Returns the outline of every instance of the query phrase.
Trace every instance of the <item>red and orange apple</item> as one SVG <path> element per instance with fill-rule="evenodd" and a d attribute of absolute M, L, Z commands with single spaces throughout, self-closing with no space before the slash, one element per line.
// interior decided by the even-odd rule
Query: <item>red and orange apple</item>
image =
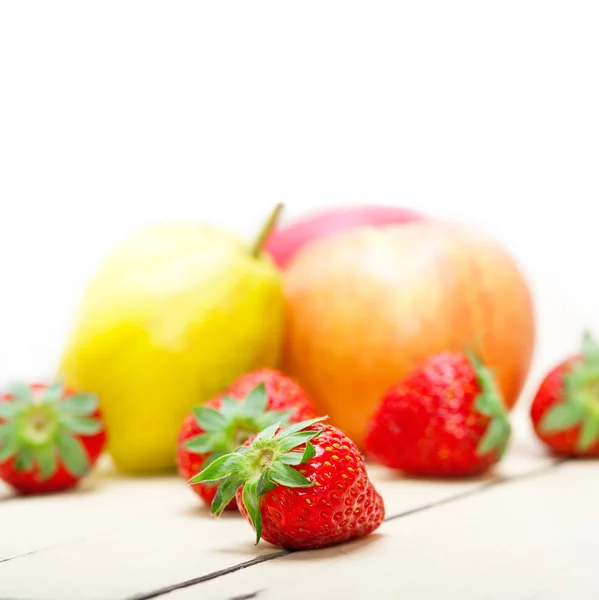
<path fill-rule="evenodd" d="M 284 366 L 306 389 L 313 398 L 322 414 L 326 415 L 362 448 L 367 422 L 384 392 L 427 356 L 448 349 L 460 350 L 471 344 L 477 347 L 482 357 L 495 372 L 507 406 L 511 408 L 516 402 L 528 372 L 533 350 L 535 330 L 533 306 L 527 282 L 513 259 L 494 240 L 470 228 L 433 221 L 421 221 L 408 224 L 356 229 L 313 241 L 299 252 L 284 274 L 284 286 L 287 304 Z"/>
<path fill-rule="evenodd" d="M 392 224 L 402 224 L 424 219 L 425 217 L 413 210 L 401 207 L 380 205 L 357 205 L 353 206 L 342 206 L 323 209 L 306 215 L 286 225 L 276 229 L 269 237 L 264 247 L 279 267 L 286 268 L 300 250 L 307 244 L 330 235 L 363 226 L 382 226 Z"/>

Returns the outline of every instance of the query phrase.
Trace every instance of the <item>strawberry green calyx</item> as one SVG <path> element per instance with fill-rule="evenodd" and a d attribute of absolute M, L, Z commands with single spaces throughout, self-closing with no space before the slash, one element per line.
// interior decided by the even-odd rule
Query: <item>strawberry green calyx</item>
<path fill-rule="evenodd" d="M 584 332 L 581 346 L 580 360 L 572 364 L 571 368 L 563 375 L 563 400 L 555 404 L 546 413 L 539 424 L 540 430 L 544 433 L 555 433 L 575 427 L 581 427 L 577 443 L 578 451 L 584 453 L 594 445 L 599 439 L 599 346 L 589 332 Z"/>
<path fill-rule="evenodd" d="M 482 361 L 480 357 L 476 352 L 469 350 L 467 356 L 474 370 L 480 390 L 475 402 L 475 409 L 481 414 L 490 418 L 486 430 L 477 447 L 477 452 L 479 456 L 495 450 L 500 458 L 504 453 L 511 435 L 511 426 L 502 396 L 493 373 Z"/>
<path fill-rule="evenodd" d="M 80 477 L 88 470 L 89 462 L 85 449 L 76 436 L 95 435 L 103 429 L 103 422 L 93 415 L 99 405 L 96 395 L 81 393 L 65 397 L 63 385 L 59 382 L 55 382 L 39 393 L 26 384 L 14 383 L 8 386 L 8 400 L 0 402 L 0 464 L 13 458 L 16 470 L 29 471 L 37 465 L 39 469 L 39 479 L 44 481 L 50 478 L 57 471 L 60 461 L 73 476 Z"/>
<path fill-rule="evenodd" d="M 187 440 L 185 447 L 188 451 L 199 454 L 209 454 L 204 464 L 205 467 L 221 456 L 232 452 L 253 435 L 276 423 L 286 425 L 294 411 L 267 411 L 268 394 L 264 383 L 260 383 L 246 395 L 245 399 L 241 401 L 225 396 L 219 410 L 204 406 L 197 407 L 193 409 L 197 423 L 205 432 Z"/>
<path fill-rule="evenodd" d="M 260 509 L 260 498 L 277 486 L 308 488 L 315 484 L 291 467 L 302 464 L 314 457 L 316 452 L 310 441 L 319 435 L 323 430 L 307 430 L 307 428 L 326 419 L 324 416 L 279 428 L 278 422 L 260 431 L 248 446 L 241 446 L 233 452 L 220 457 L 191 479 L 189 483 L 216 482 L 219 486 L 211 507 L 212 513 L 218 516 L 234 497 L 238 489 L 243 486 L 242 499 L 249 515 L 256 534 L 256 545 L 261 538 L 262 524 Z M 305 449 L 301 452 L 293 450 L 305 444 Z"/>

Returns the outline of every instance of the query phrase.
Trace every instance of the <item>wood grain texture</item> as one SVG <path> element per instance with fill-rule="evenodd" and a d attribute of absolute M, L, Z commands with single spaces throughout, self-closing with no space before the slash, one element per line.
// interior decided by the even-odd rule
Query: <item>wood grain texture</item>
<path fill-rule="evenodd" d="M 287 553 L 262 542 L 255 547 L 250 526 L 238 515 L 226 515 L 219 520 L 213 518 L 178 477 L 130 478 L 115 476 L 107 463 L 76 492 L 46 497 L 13 498 L 5 493 L 0 504 L 0 561 L 0 597 L 27 600 L 113 600 L 150 598 L 184 593 L 204 595 L 204 589 L 213 590 L 214 598 L 256 593 L 251 581 L 272 584 L 276 594 L 276 575 L 288 562 Z M 372 465 L 368 469 L 386 501 L 387 521 L 376 535 L 355 545 L 344 545 L 317 553 L 306 553 L 291 560 L 307 561 L 317 568 L 323 558 L 334 559 L 338 569 L 353 569 L 351 561 L 345 562 L 359 548 L 369 548 L 368 561 L 381 559 L 392 568 L 390 550 L 386 546 L 404 526 L 404 522 L 417 519 L 425 529 L 420 535 L 426 537 L 436 534 L 425 514 L 432 515 L 447 505 L 470 502 L 469 498 L 480 495 L 495 497 L 508 481 L 543 472 L 554 463 L 531 439 L 519 435 L 515 438 L 505 459 L 489 477 L 457 481 L 407 479 L 389 470 Z M 236 581 L 245 572 L 239 591 L 233 590 L 229 596 L 218 596 L 221 586 L 227 590 L 225 581 Z M 267 569 L 266 581 L 257 575 Z M 395 543 L 402 543 L 400 534 Z"/>
<path fill-rule="evenodd" d="M 596 576 L 596 559 L 599 548 L 596 526 L 599 522 L 599 508 L 596 501 L 599 485 L 597 463 L 567 462 L 538 472 L 534 477 L 526 475 L 463 497 L 458 501 L 436 505 L 433 509 L 414 513 L 406 518 L 388 521 L 370 538 L 348 544 L 339 549 L 292 553 L 269 564 L 264 564 L 170 594 L 168 600 L 190 600 L 201 596 L 202 600 L 219 600 L 249 597 L 265 600 L 319 598 L 375 598 L 379 600 L 417 599 L 422 600 L 558 600 L 595 600 L 599 595 L 599 581 Z"/>

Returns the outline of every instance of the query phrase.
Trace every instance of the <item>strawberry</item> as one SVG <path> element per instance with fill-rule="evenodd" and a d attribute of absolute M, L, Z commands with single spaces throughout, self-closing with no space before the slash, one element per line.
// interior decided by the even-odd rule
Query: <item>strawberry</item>
<path fill-rule="evenodd" d="M 599 346 L 589 333 L 584 333 L 580 352 L 565 359 L 552 368 L 542 380 L 530 406 L 530 417 L 535 434 L 549 448 L 558 454 L 573 456 L 599 456 Z"/>
<path fill-rule="evenodd" d="M 235 399 L 242 400 L 253 390 L 262 383 L 265 385 L 268 396 L 267 409 L 278 411 L 293 411 L 289 422 L 297 422 L 314 418 L 317 414 L 311 400 L 303 388 L 292 378 L 280 371 L 270 368 L 262 368 L 242 375 L 233 381 L 226 391 L 226 395 Z"/>
<path fill-rule="evenodd" d="M 247 441 L 234 452 L 223 455 L 190 480 L 194 482 L 218 482 L 218 490 L 212 505 L 212 512 L 218 516 L 234 497 L 241 513 L 254 529 L 256 544 L 261 538 L 274 545 L 289 549 L 314 549 L 363 537 L 370 534 L 380 526 L 385 514 L 384 502 L 368 477 L 362 457 L 355 444 L 340 429 L 319 423 L 327 418 L 325 416 L 282 427 L 275 423 Z"/>
<path fill-rule="evenodd" d="M 29 494 L 57 492 L 73 487 L 96 463 L 105 445 L 106 435 L 100 413 L 96 396 L 67 389 L 58 381 L 49 385 L 42 383 L 27 384 L 17 383 L 9 386 L 8 391 L 0 400 L 0 478 L 21 493 Z"/>
<path fill-rule="evenodd" d="M 184 420 L 178 437 L 177 454 L 177 464 L 180 475 L 187 480 L 220 456 L 233 451 L 250 437 L 275 422 L 295 422 L 316 417 L 316 412 L 304 390 L 293 380 L 281 372 L 273 369 L 260 369 L 243 375 L 236 379 L 225 392 L 208 401 L 204 406 L 195 408 Z M 209 507 L 216 493 L 216 487 L 209 484 L 191 485 L 192 489 Z M 234 511 L 237 507 L 232 500 L 227 508 Z"/>
<path fill-rule="evenodd" d="M 405 379 L 388 390 L 370 421 L 365 442 L 367 455 L 382 464 L 413 475 L 455 477 L 479 474 L 501 458 L 512 433 L 505 406 L 492 373 L 474 352 L 443 352 L 429 358 L 410 372 Z"/>

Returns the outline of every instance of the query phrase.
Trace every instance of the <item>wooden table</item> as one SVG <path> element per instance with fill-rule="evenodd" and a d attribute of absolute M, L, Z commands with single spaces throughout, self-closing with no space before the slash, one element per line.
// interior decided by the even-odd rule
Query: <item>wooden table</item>
<path fill-rule="evenodd" d="M 599 596 L 599 471 L 595 461 L 563 461 L 549 455 L 533 439 L 523 418 L 515 429 L 508 454 L 493 474 L 481 479 L 447 481 L 410 479 L 371 464 L 369 471 L 386 501 L 387 519 L 378 531 L 364 540 L 317 551 L 288 553 L 263 542 L 254 547 L 251 528 L 238 514 L 212 518 L 178 476 L 134 479 L 117 475 L 107 462 L 75 492 L 45 497 L 15 498 L 5 487 L 0 492 L 0 598 L 26 600 L 138 600 L 163 597 L 169 600 L 343 598 L 475 600 L 597 600 Z"/>

